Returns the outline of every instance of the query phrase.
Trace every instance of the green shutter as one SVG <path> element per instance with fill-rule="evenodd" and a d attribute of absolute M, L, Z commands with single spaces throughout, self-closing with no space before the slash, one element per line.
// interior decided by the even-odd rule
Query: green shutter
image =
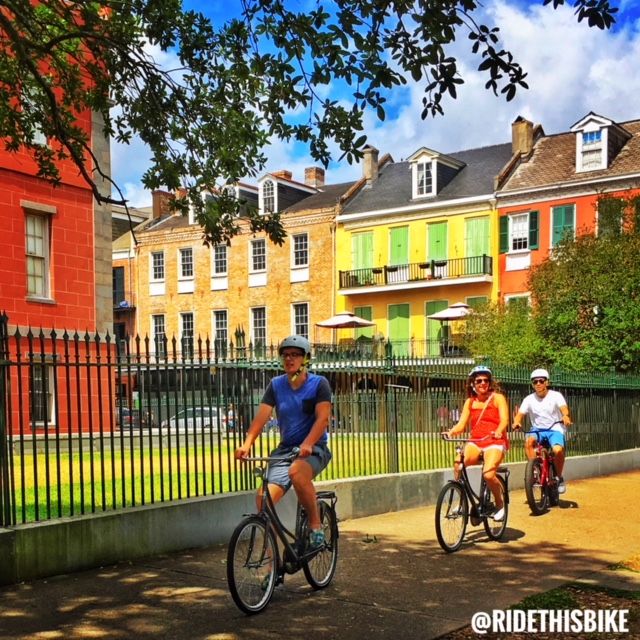
<path fill-rule="evenodd" d="M 357 316 L 366 320 L 372 321 L 372 306 L 362 306 L 360 307 L 354 307 L 354 314 Z M 374 327 L 372 326 L 370 327 L 366 327 L 355 330 L 355 338 L 357 339 L 361 337 L 372 338 L 373 334 Z"/>
<path fill-rule="evenodd" d="M 478 257 L 490 254 L 489 245 L 489 218 L 485 216 L 480 218 L 467 218 L 465 221 L 465 257 Z"/>
<path fill-rule="evenodd" d="M 572 236 L 574 229 L 574 206 L 572 205 L 553 207 L 552 236 L 552 246 L 555 246 L 568 236 Z"/>
<path fill-rule="evenodd" d="M 393 355 L 408 355 L 409 351 L 410 331 L 409 315 L 410 311 L 409 304 L 404 304 L 397 304 L 389 305 L 388 310 L 388 322 L 389 328 L 388 335 L 389 339 L 392 343 Z"/>
<path fill-rule="evenodd" d="M 449 304 L 447 300 L 434 300 L 426 302 L 427 330 L 427 353 L 431 356 L 441 356 L 440 342 L 443 337 L 443 323 L 438 320 L 428 319 L 428 316 L 448 308 Z"/>
<path fill-rule="evenodd" d="M 539 227 L 538 223 L 539 213 L 538 211 L 531 211 L 529 214 L 529 249 L 538 249 L 539 243 Z"/>
<path fill-rule="evenodd" d="M 404 227 L 390 228 L 390 265 L 404 265 L 408 264 L 408 257 L 409 253 L 408 248 L 408 227 L 404 226 Z"/>
<path fill-rule="evenodd" d="M 372 267 L 373 255 L 373 233 L 371 232 L 352 234 L 352 241 L 353 269 L 367 269 Z"/>
<path fill-rule="evenodd" d="M 499 253 L 505 253 L 509 251 L 509 220 L 508 216 L 504 216 L 499 219 Z"/>
<path fill-rule="evenodd" d="M 446 260 L 448 257 L 447 242 L 447 222 L 429 223 L 428 226 L 428 260 Z"/>

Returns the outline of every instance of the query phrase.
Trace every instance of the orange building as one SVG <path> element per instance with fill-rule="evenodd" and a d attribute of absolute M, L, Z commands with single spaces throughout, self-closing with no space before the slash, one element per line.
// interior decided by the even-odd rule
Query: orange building
<path fill-rule="evenodd" d="M 546 136 L 541 127 L 520 117 L 513 123 L 514 157 L 497 178 L 497 195 L 500 230 L 500 254 L 499 258 L 500 296 L 503 301 L 529 297 L 528 280 L 530 268 L 546 259 L 557 245 L 567 234 L 574 236 L 583 233 L 604 233 L 604 219 L 598 210 L 604 199 L 631 199 L 640 195 L 640 120 L 618 123 L 591 112 L 572 126 L 568 132 Z"/>

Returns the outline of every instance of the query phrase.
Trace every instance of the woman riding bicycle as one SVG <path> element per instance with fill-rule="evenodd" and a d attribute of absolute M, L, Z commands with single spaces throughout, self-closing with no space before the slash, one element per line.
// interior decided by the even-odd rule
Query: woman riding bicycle
<path fill-rule="evenodd" d="M 496 474 L 508 446 L 506 433 L 509 422 L 509 413 L 506 398 L 499 390 L 497 384 L 493 381 L 491 369 L 481 365 L 473 368 L 469 373 L 467 389 L 468 397 L 463 407 L 459 421 L 444 434 L 448 437 L 453 437 L 465 431 L 467 424 L 471 424 L 471 439 L 466 443 L 463 456 L 465 466 L 478 464 L 483 460 L 483 475 L 495 499 L 496 510 L 492 517 L 497 521 L 501 521 L 504 517 L 503 499 L 499 481 Z M 457 480 L 461 473 L 459 456 L 454 463 L 454 475 Z"/>
<path fill-rule="evenodd" d="M 331 409 L 331 389 L 326 378 L 307 371 L 311 353 L 310 342 L 303 336 L 293 335 L 282 341 L 278 349 L 285 373 L 272 379 L 266 390 L 243 443 L 235 452 L 235 458 L 242 459 L 247 457 L 253 444 L 271 417 L 275 407 L 282 441 L 270 456 L 285 458 L 296 448 L 300 449 L 299 455 L 293 462 L 283 461 L 270 466 L 268 474 L 269 490 L 274 503 L 278 502 L 292 485 L 300 503 L 307 511 L 310 528 L 310 542 L 312 546 L 321 546 L 324 541 L 313 478 L 327 466 L 332 457 L 327 445 L 327 430 Z M 259 507 L 262 497 L 259 493 L 257 500 Z"/>

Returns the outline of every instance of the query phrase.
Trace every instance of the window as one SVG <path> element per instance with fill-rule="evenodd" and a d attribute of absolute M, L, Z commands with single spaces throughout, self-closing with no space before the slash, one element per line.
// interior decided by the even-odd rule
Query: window
<path fill-rule="evenodd" d="M 43 424 L 50 425 L 55 422 L 54 415 L 53 370 L 50 366 L 39 364 L 33 364 L 31 368 L 30 391 L 31 419 L 33 425 L 43 426 Z"/>
<path fill-rule="evenodd" d="M 259 239 L 251 242 L 251 271 L 255 272 L 258 271 L 266 271 L 266 243 L 265 239 Z"/>
<path fill-rule="evenodd" d="M 598 228 L 598 236 L 619 236 L 621 233 L 625 210 L 625 201 L 619 198 L 611 197 L 603 197 L 598 200 L 597 212 Z"/>
<path fill-rule="evenodd" d="M 151 277 L 152 281 L 164 281 L 165 277 L 165 267 L 164 252 L 153 252 L 151 255 L 152 266 L 152 270 Z"/>
<path fill-rule="evenodd" d="M 185 248 L 179 250 L 180 256 L 180 278 L 186 279 L 189 278 L 193 278 L 194 274 L 193 257 L 193 248 Z"/>
<path fill-rule="evenodd" d="M 194 358 L 194 315 L 190 312 L 180 314 L 181 322 L 181 346 L 183 359 L 188 358 Z"/>
<path fill-rule="evenodd" d="M 504 216 L 500 218 L 500 253 L 522 252 L 538 248 L 538 239 L 539 235 L 538 222 L 538 211 L 530 211 L 532 212 Z"/>
<path fill-rule="evenodd" d="M 49 284 L 49 216 L 26 214 L 26 259 L 27 281 L 27 296 L 46 298 L 50 297 Z"/>
<path fill-rule="evenodd" d="M 213 310 L 213 317 L 214 339 L 214 348 L 217 355 L 226 355 L 228 339 L 228 316 L 226 310 Z"/>
<path fill-rule="evenodd" d="M 362 318 L 369 321 L 372 321 L 372 306 L 361 306 L 354 308 L 354 314 L 358 317 Z M 373 339 L 374 326 L 365 327 L 354 330 L 356 340 L 359 338 Z"/>
<path fill-rule="evenodd" d="M 293 305 L 293 330 L 294 334 L 303 336 L 308 338 L 309 334 L 309 310 L 308 303 L 297 303 Z"/>
<path fill-rule="evenodd" d="M 32 122 L 28 123 L 23 122 L 22 124 L 25 125 L 26 133 L 31 133 L 32 137 L 32 143 L 35 145 L 47 146 L 47 138 L 42 128 L 42 120 L 37 121 L 41 114 L 36 114 L 36 119 L 30 114 L 36 110 L 36 99 L 43 91 L 38 88 L 25 86 L 22 98 L 22 106 L 23 110 L 27 116 L 32 118 Z"/>
<path fill-rule="evenodd" d="M 471 296 L 466 298 L 466 302 L 471 309 L 476 310 L 485 307 L 488 303 L 488 296 Z"/>
<path fill-rule="evenodd" d="M 112 269 L 113 279 L 113 303 L 114 307 L 118 306 L 121 302 L 125 301 L 125 278 L 124 267 L 115 267 Z"/>
<path fill-rule="evenodd" d="M 266 346 L 266 309 L 263 307 L 257 307 L 251 309 L 251 339 L 256 353 L 263 352 Z"/>
<path fill-rule="evenodd" d="M 431 161 L 425 161 L 418 163 L 416 169 L 416 196 L 423 196 L 432 194 L 433 189 L 432 178 Z"/>
<path fill-rule="evenodd" d="M 154 346 L 155 352 L 157 357 L 160 358 L 166 357 L 167 353 L 167 345 L 165 329 L 165 315 L 152 315 L 152 326 Z"/>
<path fill-rule="evenodd" d="M 226 275 L 228 267 L 227 264 L 227 245 L 216 245 L 213 249 L 213 269 L 214 275 Z"/>
<path fill-rule="evenodd" d="M 588 171 L 601 169 L 605 168 L 605 149 L 604 138 L 602 129 L 588 131 L 582 131 L 578 140 L 578 171 Z"/>
<path fill-rule="evenodd" d="M 262 186 L 262 209 L 263 213 L 273 213 L 275 210 L 275 191 L 274 182 L 271 180 L 266 180 Z"/>
<path fill-rule="evenodd" d="M 307 232 L 302 234 L 293 235 L 293 267 L 301 267 L 308 266 L 309 262 L 308 247 L 308 236 Z"/>
<path fill-rule="evenodd" d="M 575 205 L 567 205 L 552 207 L 552 235 L 551 246 L 554 247 L 567 238 L 573 238 L 575 227 Z"/>

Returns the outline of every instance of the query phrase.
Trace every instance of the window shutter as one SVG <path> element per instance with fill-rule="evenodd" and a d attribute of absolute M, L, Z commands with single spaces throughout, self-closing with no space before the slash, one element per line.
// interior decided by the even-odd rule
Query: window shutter
<path fill-rule="evenodd" d="M 537 249 L 539 244 L 539 227 L 538 223 L 539 213 L 538 211 L 531 211 L 529 214 L 529 249 Z"/>
<path fill-rule="evenodd" d="M 509 248 L 509 220 L 508 216 L 504 216 L 499 219 L 499 252 L 504 253 L 508 252 Z"/>

